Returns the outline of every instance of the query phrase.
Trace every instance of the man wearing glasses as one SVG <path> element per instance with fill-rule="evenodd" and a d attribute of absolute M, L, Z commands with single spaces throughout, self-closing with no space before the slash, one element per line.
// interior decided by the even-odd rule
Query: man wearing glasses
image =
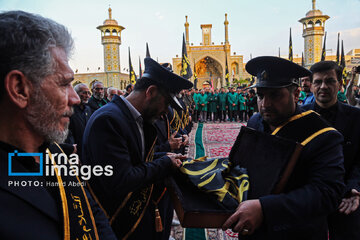
<path fill-rule="evenodd" d="M 342 103 L 338 101 L 337 94 L 342 86 L 342 68 L 332 61 L 323 61 L 315 64 L 310 69 L 312 73 L 311 78 L 312 85 L 311 87 L 315 97 L 315 102 L 304 106 L 303 109 L 316 111 L 344 136 L 343 151 L 344 156 L 345 178 L 346 190 L 337 211 L 328 217 L 329 235 L 331 240 L 336 239 L 360 239 L 360 211 L 359 207 L 360 191 L 360 127 L 360 109 Z"/>
<path fill-rule="evenodd" d="M 97 81 L 93 83 L 92 88 L 92 92 L 93 94 L 89 100 L 88 104 L 92 110 L 92 112 L 94 112 L 98 109 L 103 106 L 108 102 L 104 96 L 104 86 L 102 82 Z"/>

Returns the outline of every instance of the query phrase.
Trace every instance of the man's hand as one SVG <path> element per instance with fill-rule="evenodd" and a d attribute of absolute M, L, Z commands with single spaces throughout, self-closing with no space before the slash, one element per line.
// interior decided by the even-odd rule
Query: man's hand
<path fill-rule="evenodd" d="M 347 215 L 355 211 L 359 206 L 360 194 L 356 189 L 352 189 L 351 194 L 352 195 L 348 198 L 343 198 L 341 203 L 338 208 L 340 213 L 345 213 L 343 214 Z"/>
<path fill-rule="evenodd" d="M 252 234 L 261 224 L 263 220 L 263 215 L 261 205 L 259 200 L 248 200 L 239 204 L 239 205 L 235 213 L 223 224 L 222 229 L 225 230 L 231 227 L 234 232 L 238 232 L 243 235 Z"/>
<path fill-rule="evenodd" d="M 177 168 L 181 167 L 182 163 L 182 160 L 187 158 L 185 157 L 187 156 L 185 156 L 181 154 L 169 153 L 165 154 L 171 159 L 173 166 L 173 167 Z"/>
<path fill-rule="evenodd" d="M 185 134 L 181 136 L 185 139 L 184 140 L 182 143 L 182 146 L 184 146 L 188 145 L 189 141 L 189 139 L 188 135 Z"/>
<path fill-rule="evenodd" d="M 170 146 L 171 150 L 176 150 L 180 148 L 182 143 L 182 137 L 178 137 L 178 138 L 175 137 L 177 133 L 178 132 L 174 132 L 170 137 L 168 141 L 169 141 Z"/>

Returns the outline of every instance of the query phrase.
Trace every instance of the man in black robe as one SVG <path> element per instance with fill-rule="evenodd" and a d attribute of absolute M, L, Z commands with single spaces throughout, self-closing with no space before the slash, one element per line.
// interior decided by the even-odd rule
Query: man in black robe
<path fill-rule="evenodd" d="M 312 74 L 310 78 L 311 82 L 311 87 L 315 97 L 315 102 L 301 107 L 305 110 L 313 110 L 317 112 L 344 136 L 343 152 L 344 156 L 345 178 L 346 190 L 339 208 L 328 218 L 329 232 L 329 239 L 333 240 L 352 239 L 360 239 L 360 210 L 359 206 L 360 194 L 360 135 L 360 109 L 338 101 L 337 94 L 342 85 L 342 68 L 332 61 L 322 61 L 315 64 L 311 67 Z"/>
<path fill-rule="evenodd" d="M 171 173 L 172 169 L 181 166 L 181 154 L 167 154 L 158 158 L 154 158 L 154 148 L 157 133 L 155 127 L 151 124 L 159 117 L 166 112 L 170 103 L 178 103 L 175 94 L 181 90 L 191 88 L 191 82 L 173 73 L 150 58 L 145 58 L 145 71 L 141 79 L 137 80 L 134 90 L 126 97 L 114 96 L 113 100 L 92 115 L 84 132 L 83 157 L 84 164 L 97 165 L 112 165 L 114 174 L 110 176 L 103 176 L 90 179 L 90 185 L 99 202 L 107 214 L 113 230 L 119 239 L 169 239 L 173 211 L 169 204 L 169 196 L 163 180 Z"/>
<path fill-rule="evenodd" d="M 241 234 L 240 239 L 288 239 L 295 240 L 299 239 L 328 240 L 327 215 L 334 211 L 340 202 L 344 187 L 344 161 L 341 144 L 343 139 L 340 133 L 330 126 L 315 113 L 311 111 L 303 113 L 297 105 L 299 94 L 299 78 L 310 75 L 310 71 L 294 63 L 281 58 L 270 57 L 258 57 L 249 61 L 246 66 L 246 70 L 258 78 L 256 84 L 258 99 L 259 114 L 255 114 L 249 121 L 247 126 L 266 133 L 279 136 L 298 143 L 302 145 L 302 151 L 286 184 L 282 193 L 266 195 L 240 203 L 238 209 L 226 222 L 222 228 L 231 228 Z M 306 131 L 316 126 L 316 133 Z M 291 129 L 283 132 L 282 129 Z"/>

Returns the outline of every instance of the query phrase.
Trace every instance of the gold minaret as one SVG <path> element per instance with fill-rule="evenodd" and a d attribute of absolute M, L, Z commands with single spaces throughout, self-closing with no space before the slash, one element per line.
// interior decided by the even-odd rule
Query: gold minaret
<path fill-rule="evenodd" d="M 184 25 L 185 27 L 185 31 L 186 45 L 189 45 L 189 29 L 188 16 L 184 16 L 186 17 L 186 21 Z"/>
<path fill-rule="evenodd" d="M 112 10 L 109 6 L 108 13 L 110 17 L 103 22 L 103 24 L 97 27 L 101 32 L 101 37 L 102 43 L 104 47 L 104 70 L 107 74 L 107 86 L 116 86 L 119 84 L 115 81 L 119 80 L 120 66 L 119 50 L 119 46 L 121 43 L 121 31 L 125 29 L 124 27 L 120 26 L 116 20 L 112 19 Z"/>
<path fill-rule="evenodd" d="M 303 24 L 304 49 L 305 55 L 305 66 L 308 67 L 317 62 L 321 61 L 322 44 L 324 33 L 325 25 L 325 21 L 331 17 L 323 14 L 320 10 L 316 9 L 316 0 L 312 0 L 312 10 L 309 11 L 304 18 L 300 19 L 299 22 Z"/>
<path fill-rule="evenodd" d="M 225 44 L 228 44 L 229 43 L 228 36 L 228 27 L 229 23 L 227 19 L 227 12 L 225 15 L 225 19 L 224 23 L 225 27 Z"/>

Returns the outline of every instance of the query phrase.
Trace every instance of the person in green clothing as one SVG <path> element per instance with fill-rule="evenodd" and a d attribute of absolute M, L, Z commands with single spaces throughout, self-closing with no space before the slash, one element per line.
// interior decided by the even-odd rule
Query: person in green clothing
<path fill-rule="evenodd" d="M 218 101 L 219 117 L 219 121 L 226 121 L 226 114 L 227 104 L 226 106 L 227 98 L 227 93 L 225 92 L 225 88 L 221 87 L 220 92 L 218 95 Z"/>
<path fill-rule="evenodd" d="M 217 102 L 218 96 L 219 95 L 215 94 L 214 90 L 211 90 L 211 91 L 208 96 L 208 103 L 209 101 L 208 108 L 208 112 L 210 116 L 210 119 L 208 120 L 215 122 L 217 118 Z"/>
<path fill-rule="evenodd" d="M 244 118 L 244 114 L 246 111 L 245 99 L 242 94 L 243 89 L 238 88 L 237 90 L 238 98 L 238 109 L 239 121 L 242 122 L 243 122 Z"/>
<path fill-rule="evenodd" d="M 247 110 L 248 118 L 250 119 L 254 112 L 257 106 L 257 98 L 255 92 L 255 90 L 254 89 L 250 89 L 249 92 L 248 97 L 246 101 Z"/>
<path fill-rule="evenodd" d="M 205 93 L 204 89 L 202 89 L 200 94 L 198 98 L 199 98 L 199 104 L 200 120 L 198 121 L 202 122 L 206 122 L 207 112 L 208 99 L 208 95 L 206 94 Z"/>
<path fill-rule="evenodd" d="M 300 91 L 299 100 L 298 99 L 298 104 L 302 105 L 304 100 L 306 97 L 306 93 L 304 91 Z"/>
<path fill-rule="evenodd" d="M 236 121 L 236 113 L 238 105 L 238 99 L 237 95 L 239 95 L 236 93 L 234 88 L 229 88 L 230 91 L 227 98 L 228 102 L 229 115 L 230 121 Z"/>
<path fill-rule="evenodd" d="M 200 110 L 199 112 L 199 97 L 200 93 L 199 93 L 198 89 L 195 89 L 193 94 L 194 106 L 193 120 L 194 122 L 198 122 Z"/>
<path fill-rule="evenodd" d="M 337 95 L 338 101 L 342 102 L 343 103 L 347 103 L 346 93 L 343 86 L 342 86 L 340 90 L 341 91 L 338 91 Z"/>

